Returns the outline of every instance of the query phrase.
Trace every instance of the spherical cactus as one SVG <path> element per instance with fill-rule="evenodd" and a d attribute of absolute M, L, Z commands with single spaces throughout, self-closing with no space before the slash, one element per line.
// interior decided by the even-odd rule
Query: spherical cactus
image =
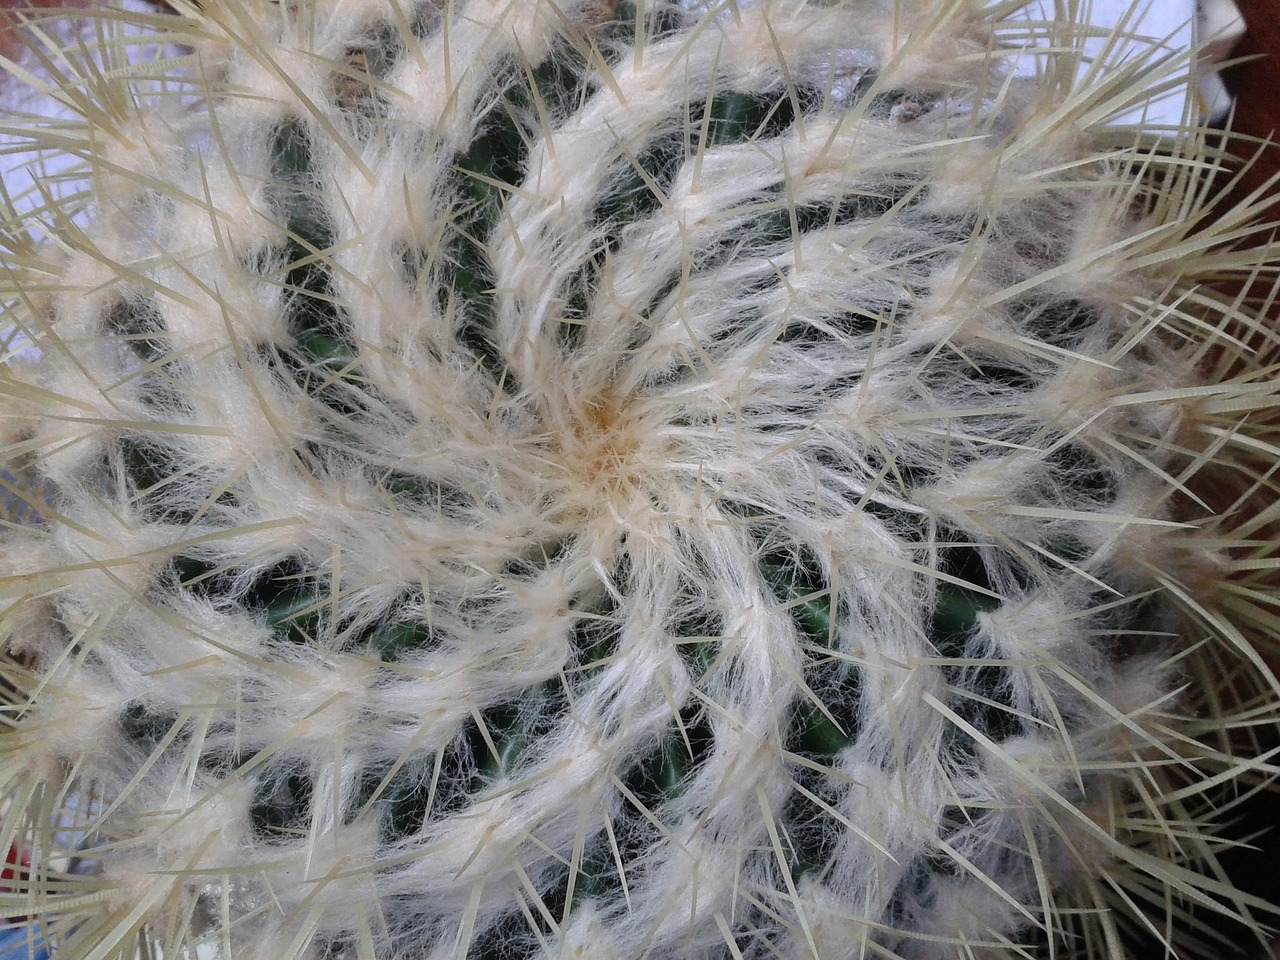
<path fill-rule="evenodd" d="M 41 29 L 30 40 L 76 122 L 28 127 L 34 145 L 76 159 L 85 185 L 12 207 L 2 225 L 5 322 L 22 335 L 0 375 L 3 488 L 25 513 L 0 531 L 7 700 L 0 844 L 27 848 L 31 871 L 8 880 L 7 914 L 35 918 L 59 957 L 132 957 L 138 944 L 266 960 L 1119 957 L 1132 931 L 1212 956 L 1218 914 L 1260 937 L 1266 904 L 1232 887 L 1216 861 L 1236 797 L 1265 784 L 1264 734 L 1278 717 L 1274 653 L 1275 338 L 1262 320 L 1277 255 L 1244 249 L 1266 201 L 1207 214 L 1226 151 L 1193 123 L 1155 136 L 1105 122 L 1175 83 L 1179 60 L 1138 54 L 1111 72 L 1082 68 L 1085 25 L 1021 20 L 976 0 L 674 3 L 663 0 L 226 0 L 159 11 L 97 9 L 74 44 Z"/>

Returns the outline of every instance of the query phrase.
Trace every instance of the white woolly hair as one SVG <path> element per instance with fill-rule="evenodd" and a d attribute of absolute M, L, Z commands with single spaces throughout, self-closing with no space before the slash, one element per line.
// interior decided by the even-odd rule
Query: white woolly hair
<path fill-rule="evenodd" d="M 1105 122 L 1180 84 L 1187 60 L 1153 51 L 1104 68 L 1081 54 L 1090 30 L 1073 2 L 1055 23 L 1014 19 L 1019 2 L 880 0 L 675 4 L 659 0 L 179 0 L 169 12 L 94 6 L 73 42 L 30 13 L 30 58 L 11 68 L 74 118 L 8 124 L 26 147 L 71 160 L 81 191 L 51 173 L 0 221 L 4 324 L 21 336 L 0 373 L 0 484 L 20 511 L 0 530 L 0 601 L 11 723 L 0 744 L 1 844 L 28 848 L 34 867 L 0 897 L 9 915 L 37 918 L 61 960 L 205 949 L 242 960 L 608 958 L 1119 957 L 1134 934 L 1186 955 L 1216 955 L 1218 915 L 1261 938 L 1268 905 L 1232 887 L 1218 864 L 1220 825 L 1274 772 L 1263 746 L 1277 716 L 1275 581 L 1276 338 L 1262 320 L 1274 301 L 1278 255 L 1245 243 L 1267 229 L 1262 193 L 1209 216 L 1226 149 L 1193 122 L 1151 135 Z"/>

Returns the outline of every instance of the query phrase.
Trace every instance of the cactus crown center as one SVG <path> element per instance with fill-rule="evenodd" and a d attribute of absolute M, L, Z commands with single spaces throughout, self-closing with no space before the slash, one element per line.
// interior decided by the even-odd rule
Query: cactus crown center
<path fill-rule="evenodd" d="M 580 418 L 574 425 L 572 455 L 583 479 L 590 484 L 607 487 L 624 483 L 635 466 L 635 453 L 640 444 L 638 426 L 624 401 L 614 392 L 607 390 L 583 406 Z"/>

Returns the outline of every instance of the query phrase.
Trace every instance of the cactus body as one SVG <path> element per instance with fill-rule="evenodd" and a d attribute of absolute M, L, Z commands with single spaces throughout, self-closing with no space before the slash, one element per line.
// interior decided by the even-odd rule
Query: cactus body
<path fill-rule="evenodd" d="M 229 958 L 799 958 L 1115 955 L 1125 930 L 1149 924 L 1194 951 L 1204 909 L 1251 919 L 1259 905 L 1217 878 L 1207 790 L 1263 768 L 1228 733 L 1274 720 L 1263 585 L 1218 589 L 1269 564 L 1270 538 L 1197 488 L 1270 490 L 1267 429 L 1276 389 L 1247 362 L 1261 330 L 1255 305 L 1206 286 L 1233 271 L 1269 275 L 1268 257 L 1220 248 L 1253 228 L 1246 208 L 1199 235 L 1215 149 L 1191 127 L 1155 143 L 1101 122 L 1159 88 L 1161 62 L 1079 80 L 1073 25 L 1018 26 L 971 2 L 685 4 L 523 0 L 277 3 L 236 1 L 152 16 L 99 14 L 97 60 L 53 64 L 86 120 L 74 144 L 91 178 L 82 220 L 74 198 L 9 221 L 8 316 L 40 353 L 7 363 L 0 429 L 11 491 L 41 515 L 3 530 L 0 570 L 15 717 L 3 757 L 7 831 L 55 863 L 57 810 L 70 808 L 89 869 L 41 868 L 13 894 L 69 956 L 129 956 L 139 935 L 175 953 L 202 940 Z M 1035 80 L 1008 76 L 1009 51 L 1036 29 L 1057 40 Z M 175 56 L 127 64 L 120 17 L 154 31 Z"/>

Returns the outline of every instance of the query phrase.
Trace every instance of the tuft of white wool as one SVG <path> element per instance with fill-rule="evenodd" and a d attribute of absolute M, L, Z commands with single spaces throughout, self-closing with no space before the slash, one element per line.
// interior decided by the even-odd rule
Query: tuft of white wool
<path fill-rule="evenodd" d="M 955 0 L 711 3 L 603 0 L 227 0 L 160 13 L 109 5 L 89 11 L 81 41 L 43 54 L 76 124 L 26 128 L 29 143 L 80 163 L 88 193 L 3 214 L 3 321 L 33 347 L 0 367 L 3 485 L 41 518 L 0 528 L 0 618 L 13 720 L 0 764 L 1 839 L 31 846 L 38 867 L 0 901 L 41 920 L 60 957 L 130 956 L 138 943 L 238 958 L 766 958 L 1112 956 L 1131 927 L 1193 955 L 1212 909 L 1261 937 L 1263 904 L 1221 879 L 1215 788 L 1262 782 L 1274 769 L 1232 732 L 1275 725 L 1280 688 L 1271 672 L 1274 539 L 1246 503 L 1273 495 L 1277 397 L 1261 300 L 1215 293 L 1215 281 L 1275 282 L 1277 257 L 1236 243 L 1265 229 L 1260 197 L 1208 225 L 1206 179 L 1225 165 L 1224 149 L 1194 125 L 1155 140 L 1105 121 L 1157 95 L 1185 64 L 1135 55 L 1114 75 L 1077 70 L 1085 29 L 1009 19 L 1019 4 Z M 1007 69 L 1036 31 L 1045 42 L 1035 78 Z M 1206 484 L 1241 491 L 1224 511 Z"/>

